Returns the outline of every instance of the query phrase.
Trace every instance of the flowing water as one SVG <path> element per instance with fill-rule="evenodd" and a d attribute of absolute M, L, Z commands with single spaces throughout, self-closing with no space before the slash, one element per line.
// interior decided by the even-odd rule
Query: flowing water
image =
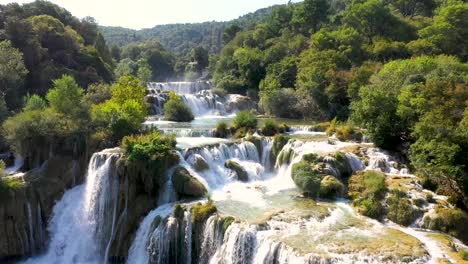
<path fill-rule="evenodd" d="M 119 155 L 114 148 L 93 154 L 90 162 L 85 183 L 70 190 L 65 193 L 61 201 L 54 206 L 53 216 L 49 224 L 50 241 L 48 249 L 46 254 L 42 256 L 28 260 L 26 263 L 42 263 L 46 264 L 73 263 L 103 263 L 106 258 L 108 250 L 108 245 L 115 227 L 116 217 L 116 209 L 118 185 L 119 183 L 114 171 L 115 167 L 114 164 Z"/>
<path fill-rule="evenodd" d="M 177 197 L 170 178 L 163 185 L 155 203 L 160 205 L 146 216 L 138 226 L 126 262 L 130 264 L 158 264 L 171 263 L 184 264 L 209 263 L 213 264 L 352 263 L 435 263 L 442 258 L 453 261 L 442 246 L 430 236 L 434 233 L 420 229 L 422 218 L 411 227 L 402 227 L 390 222 L 383 223 L 358 215 L 347 200 L 314 202 L 301 196 L 291 177 L 292 165 L 300 161 L 304 155 L 314 153 L 324 156 L 324 163 L 328 172 L 338 178 L 342 177 L 332 154 L 338 151 L 345 151 L 346 160 L 351 171 L 378 170 L 399 178 L 408 178 L 414 190 L 410 191 L 410 198 L 420 198 L 427 192 L 414 181 L 414 177 L 398 159 L 381 150 L 368 145 L 365 150 L 366 165 L 354 154 L 345 150 L 351 147 L 357 147 L 357 143 L 317 141 L 317 136 L 324 137 L 324 133 L 311 131 L 311 126 L 293 125 L 289 134 L 310 136 L 313 140 L 292 140 L 283 147 L 277 158 L 272 156 L 273 140 L 265 137 L 254 143 L 245 140 L 237 141 L 214 138 L 213 129 L 219 120 L 230 121 L 233 115 L 240 107 L 243 97 L 238 95 L 219 96 L 211 92 L 211 84 L 207 82 L 178 82 L 173 83 L 149 83 L 148 88 L 154 113 L 160 115 L 169 90 L 179 94 L 197 117 L 192 123 L 178 123 L 161 120 L 160 116 L 149 118 L 144 125 L 149 128 L 157 128 L 166 134 L 176 134 L 181 166 L 206 187 L 212 200 L 217 208 L 217 213 L 209 217 L 201 225 L 195 225 L 190 208 L 198 202 L 205 203 L 206 199 L 191 202 L 179 201 L 185 208 L 182 215 L 174 212 Z M 115 149 L 95 153 L 90 162 L 85 183 L 66 192 L 54 208 L 49 227 L 50 240 L 46 254 L 27 260 L 26 263 L 106 263 L 115 234 L 119 181 L 115 171 L 115 162 L 121 154 Z M 245 175 L 246 179 L 241 179 L 239 172 L 228 168 L 227 163 L 237 164 Z M 237 219 L 226 230 L 228 215 Z M 434 212 L 435 204 L 427 204 L 427 214 Z M 32 219 L 31 207 L 27 207 L 28 218 Z M 37 220 L 43 221 L 39 207 Z M 30 234 L 30 244 L 35 244 Z M 201 169 L 198 164 L 207 164 Z M 446 198 L 435 196 L 440 201 Z M 167 174 L 172 175 L 173 167 Z"/>

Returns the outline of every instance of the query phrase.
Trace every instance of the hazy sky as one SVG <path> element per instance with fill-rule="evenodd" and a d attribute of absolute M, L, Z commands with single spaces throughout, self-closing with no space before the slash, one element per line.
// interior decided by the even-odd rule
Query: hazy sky
<path fill-rule="evenodd" d="M 67 9 L 74 15 L 81 18 L 87 16 L 91 16 L 98 20 L 99 24 L 109 26 L 120 26 L 137 29 L 152 27 L 159 24 L 200 22 L 216 20 L 217 21 L 224 21 L 233 19 L 261 8 L 277 4 L 285 4 L 289 0 L 50 0 L 53 2 Z M 32 0 L 20 0 L 14 1 L 4 0 L 0 0 L 0 4 L 5 4 L 13 2 L 26 3 Z M 301 0 L 292 0 L 292 2 L 298 2 Z"/>

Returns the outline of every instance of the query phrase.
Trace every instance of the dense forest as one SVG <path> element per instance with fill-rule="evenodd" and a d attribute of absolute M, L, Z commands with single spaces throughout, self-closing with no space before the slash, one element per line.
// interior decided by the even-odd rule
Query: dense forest
<path fill-rule="evenodd" d="M 177 24 L 159 25 L 152 28 L 139 30 L 135 30 L 119 27 L 108 27 L 100 26 L 99 28 L 109 45 L 123 46 L 137 42 L 143 42 L 149 40 L 156 40 L 166 47 L 170 50 L 178 54 L 185 54 L 189 52 L 194 48 L 202 45 L 210 53 L 219 53 L 224 44 L 224 34 L 227 29 L 234 26 L 231 30 L 237 28 L 244 27 L 248 27 L 258 22 L 265 22 L 271 14 L 274 7 L 267 7 L 248 14 L 228 22 L 211 22 L 197 23 Z"/>
<path fill-rule="evenodd" d="M 242 93 L 258 99 L 261 112 L 279 117 L 302 118 L 324 121 L 334 119 L 351 122 L 365 129 L 371 140 L 377 145 L 388 149 L 401 150 L 408 154 L 412 164 L 422 176 L 426 176 L 428 186 L 434 181 L 460 205 L 468 207 L 468 125 L 468 63 L 468 4 L 462 1 L 394 0 L 343 1 L 332 5 L 327 0 L 307 0 L 299 6 L 289 5 L 277 7 L 268 21 L 238 33 L 221 51 L 214 72 L 214 80 L 218 88 L 229 92 Z"/>

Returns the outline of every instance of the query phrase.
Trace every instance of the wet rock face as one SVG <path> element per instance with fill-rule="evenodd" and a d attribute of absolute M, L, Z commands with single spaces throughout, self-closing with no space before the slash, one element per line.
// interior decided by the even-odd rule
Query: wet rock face
<path fill-rule="evenodd" d="M 196 178 L 191 175 L 189 171 L 182 167 L 177 167 L 172 176 L 172 182 L 175 190 L 178 195 L 183 197 L 187 196 L 194 197 L 201 197 L 206 194 L 207 191 L 204 185 L 197 180 Z"/>
<path fill-rule="evenodd" d="M 57 201 L 61 198 L 65 190 L 74 186 L 78 183 L 82 182 L 85 168 L 84 161 L 77 161 L 67 157 L 59 157 L 53 156 L 46 161 L 41 167 L 28 172 L 24 175 L 15 178 L 11 177 L 7 178 L 7 181 L 15 181 L 17 185 L 5 184 L 1 189 L 0 198 L 0 262 L 32 255 L 37 254 L 44 250 L 48 239 L 47 225 L 48 221 L 51 217 L 53 207 Z"/>

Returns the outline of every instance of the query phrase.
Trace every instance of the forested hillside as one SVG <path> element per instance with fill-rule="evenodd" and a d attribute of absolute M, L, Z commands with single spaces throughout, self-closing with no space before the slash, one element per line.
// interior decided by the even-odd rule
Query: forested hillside
<path fill-rule="evenodd" d="M 235 38 L 224 47 L 215 68 L 214 80 L 218 88 L 231 92 L 247 94 L 259 100 L 261 112 L 279 117 L 300 118 L 319 120 L 349 120 L 366 129 L 371 139 L 377 146 L 408 151 L 410 160 L 419 173 L 428 177 L 435 182 L 458 202 L 468 206 L 468 155 L 468 87 L 468 4 L 462 1 L 412 0 L 388 0 L 346 1 L 331 6 L 327 0 L 306 0 L 303 4 L 296 6 L 289 5 L 276 8 L 268 21 L 248 30 L 238 33 Z M 344 134 L 353 133 L 349 123 Z"/>
<path fill-rule="evenodd" d="M 65 9 L 46 1 L 37 1 L 29 4 L 19 5 L 15 3 L 6 5 L 0 5 L 0 62 L 1 68 L 0 75 L 2 102 L 4 97 L 9 110 L 14 110 L 22 105 L 24 96 L 28 94 L 35 94 L 44 95 L 51 86 L 53 80 L 58 78 L 65 74 L 73 75 L 80 86 L 86 87 L 91 83 L 103 81 L 108 82 L 113 79 L 113 62 L 108 48 L 103 37 L 98 31 L 97 25 L 92 18 L 77 19 Z"/>
<path fill-rule="evenodd" d="M 233 29 L 240 27 L 246 27 L 258 22 L 264 22 L 271 14 L 274 7 L 268 7 L 246 15 L 242 16 L 237 19 L 227 22 L 213 22 L 178 24 L 159 25 L 152 28 L 139 30 L 135 30 L 119 27 L 107 27 L 101 26 L 100 29 L 109 45 L 124 46 L 131 43 L 152 40 L 159 41 L 163 46 L 176 53 L 181 54 L 185 54 L 197 46 L 202 46 L 211 53 L 218 53 L 222 48 L 224 44 L 223 37 L 227 29 L 234 25 Z"/>

